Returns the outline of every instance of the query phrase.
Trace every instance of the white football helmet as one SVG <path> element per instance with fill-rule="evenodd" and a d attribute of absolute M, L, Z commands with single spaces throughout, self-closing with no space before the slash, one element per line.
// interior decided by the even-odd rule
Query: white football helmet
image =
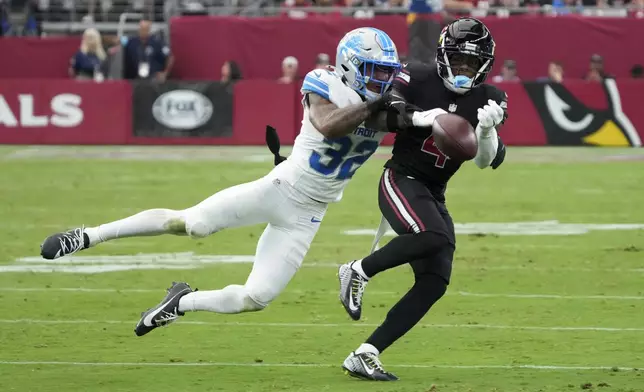
<path fill-rule="evenodd" d="M 336 71 L 340 74 L 347 85 L 366 98 L 373 99 L 378 97 L 385 93 L 391 85 L 394 77 L 401 67 L 396 47 L 390 37 L 381 30 L 369 27 L 363 27 L 351 31 L 344 36 L 338 45 L 336 59 Z"/>

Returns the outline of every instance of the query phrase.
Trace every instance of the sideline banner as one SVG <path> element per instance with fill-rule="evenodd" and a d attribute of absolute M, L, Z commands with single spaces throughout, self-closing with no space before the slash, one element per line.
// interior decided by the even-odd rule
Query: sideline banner
<path fill-rule="evenodd" d="M 68 80 L 4 80 L 0 92 L 0 144 L 124 144 L 263 145 L 265 141 L 265 127 L 268 123 L 276 128 L 284 145 L 292 144 L 299 131 L 303 114 L 299 84 L 281 84 L 266 80 L 240 81 L 230 90 L 215 82 L 151 84 L 136 85 L 134 89 L 126 82 L 97 83 Z M 644 99 L 644 80 L 612 80 L 601 83 L 569 82 L 563 84 L 549 83 L 503 83 L 497 85 L 508 94 L 509 119 L 499 132 L 507 145 L 539 146 L 546 145 L 569 146 L 579 145 L 604 146 L 641 146 L 644 138 L 644 110 L 640 107 Z M 393 136 L 387 135 L 384 145 L 391 144 Z"/>
<path fill-rule="evenodd" d="M 5 80 L 0 81 L 0 143 L 7 144 L 126 144 L 131 125 L 131 89 L 128 83 L 119 81 L 102 83 L 82 82 L 71 80 Z"/>

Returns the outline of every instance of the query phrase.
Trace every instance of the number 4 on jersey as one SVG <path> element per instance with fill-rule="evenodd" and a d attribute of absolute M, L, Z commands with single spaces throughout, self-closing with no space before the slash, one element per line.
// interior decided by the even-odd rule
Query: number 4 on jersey
<path fill-rule="evenodd" d="M 445 155 L 437 148 L 434 140 L 432 136 L 427 137 L 422 144 L 421 150 L 426 153 L 432 155 L 436 158 L 434 165 L 439 168 L 444 168 L 446 163 L 449 158 Z"/>

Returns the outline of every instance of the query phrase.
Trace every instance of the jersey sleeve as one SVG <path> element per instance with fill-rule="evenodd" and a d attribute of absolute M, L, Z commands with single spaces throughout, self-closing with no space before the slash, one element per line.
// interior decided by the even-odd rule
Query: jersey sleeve
<path fill-rule="evenodd" d="M 305 76 L 300 92 L 304 95 L 311 93 L 318 95 L 327 100 L 331 101 L 331 92 L 332 78 L 333 76 L 330 71 L 318 69 L 311 71 Z"/>
<path fill-rule="evenodd" d="M 414 101 L 414 88 L 422 79 L 423 81 L 431 71 L 431 66 L 421 63 L 406 63 L 394 78 L 392 85 L 394 90 L 401 94 L 406 101 Z"/>

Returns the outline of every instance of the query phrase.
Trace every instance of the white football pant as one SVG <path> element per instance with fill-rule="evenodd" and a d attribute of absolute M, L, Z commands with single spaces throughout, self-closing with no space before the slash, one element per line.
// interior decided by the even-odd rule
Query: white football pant
<path fill-rule="evenodd" d="M 327 208 L 327 204 L 315 201 L 300 193 L 277 175 L 272 172 L 261 179 L 222 190 L 195 206 L 184 211 L 185 230 L 192 237 L 203 237 L 224 229 L 267 222 L 268 224 L 258 241 L 253 268 L 244 286 L 233 286 L 227 291 L 235 298 L 242 290 L 254 303 L 246 301 L 242 304 L 229 303 L 230 307 L 221 304 L 213 307 L 198 303 L 203 301 L 208 292 L 197 292 L 189 294 L 183 302 L 189 310 L 207 310 L 226 313 L 257 310 L 263 308 L 281 293 L 300 267 L 319 227 Z M 239 302 L 231 297 L 231 302 Z M 195 297 L 194 304 L 190 297 Z"/>

